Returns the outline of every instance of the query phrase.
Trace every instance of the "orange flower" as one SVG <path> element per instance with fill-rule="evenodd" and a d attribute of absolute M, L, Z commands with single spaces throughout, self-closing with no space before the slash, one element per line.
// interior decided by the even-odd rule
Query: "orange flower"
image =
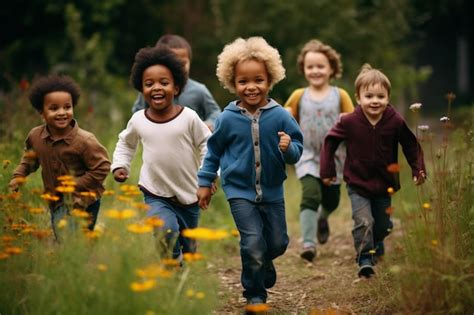
<path fill-rule="evenodd" d="M 22 253 L 24 251 L 21 248 L 17 247 L 7 247 L 4 249 L 5 253 L 6 253 L 10 255 L 14 255 Z"/>
<path fill-rule="evenodd" d="M 157 284 L 156 280 L 152 279 L 151 280 L 147 280 L 142 282 L 132 282 L 130 285 L 130 289 L 135 292 L 142 292 L 147 291 L 153 289 L 156 285 Z"/>
<path fill-rule="evenodd" d="M 136 202 L 138 203 L 132 203 L 132 207 L 136 208 L 140 210 L 147 210 L 151 207 L 150 206 L 144 203 L 140 203 Z"/>
<path fill-rule="evenodd" d="M 20 90 L 25 91 L 29 88 L 30 84 L 28 80 L 24 79 L 21 79 L 19 83 L 19 86 Z"/>
<path fill-rule="evenodd" d="M 89 218 L 90 216 L 90 214 L 88 212 L 81 209 L 74 209 L 71 211 L 71 215 L 75 217 L 82 218 Z"/>
<path fill-rule="evenodd" d="M 389 206 L 391 207 L 386 208 L 385 212 L 387 212 L 385 213 L 389 215 L 389 216 L 393 214 L 394 210 L 394 207 L 393 206 Z"/>
<path fill-rule="evenodd" d="M 5 243 L 9 243 L 13 241 L 14 239 L 15 241 L 15 237 L 7 235 L 3 236 L 2 237 L 2 241 Z"/>
<path fill-rule="evenodd" d="M 395 192 L 394 188 L 393 187 L 389 187 L 388 189 L 387 187 L 387 191 L 389 195 L 393 195 Z"/>
<path fill-rule="evenodd" d="M 115 191 L 111 190 L 105 190 L 103 193 L 104 196 L 110 196 L 115 194 Z"/>
<path fill-rule="evenodd" d="M 75 191 L 75 187 L 73 186 L 58 186 L 57 188 L 56 186 L 56 191 L 63 193 L 71 193 Z"/>
<path fill-rule="evenodd" d="M 270 309 L 269 305 L 265 303 L 260 303 L 262 304 L 250 304 L 245 306 L 245 310 L 250 312 L 254 312 L 256 313 L 268 311 Z"/>
<path fill-rule="evenodd" d="M 36 207 L 34 208 L 30 208 L 29 211 L 30 213 L 35 214 L 40 214 L 45 212 L 45 209 L 40 207 Z"/>
<path fill-rule="evenodd" d="M 74 181 L 74 177 L 70 175 L 60 175 L 62 176 L 58 176 L 57 179 L 57 180 L 62 181 Z"/>
<path fill-rule="evenodd" d="M 96 193 L 91 191 L 89 192 L 85 191 L 87 192 L 80 192 L 80 194 L 81 196 L 94 198 L 96 197 Z"/>
<path fill-rule="evenodd" d="M 58 196 L 52 195 L 48 193 L 44 193 L 46 194 L 42 194 L 39 196 L 43 199 L 47 201 L 58 201 L 60 198 Z"/>
<path fill-rule="evenodd" d="M 175 266 L 179 266 L 180 262 L 175 259 L 165 258 L 161 260 L 161 262 L 163 265 L 172 267 Z"/>
<path fill-rule="evenodd" d="M 160 227 L 164 225 L 164 221 L 162 219 L 155 217 L 149 217 L 144 220 L 144 224 L 149 225 L 155 227 Z"/>
<path fill-rule="evenodd" d="M 136 275 L 142 278 L 155 278 L 159 277 L 166 278 L 170 278 L 172 274 L 170 271 L 165 269 L 159 265 L 153 264 L 144 268 L 138 269 L 135 270 Z"/>
<path fill-rule="evenodd" d="M 240 235 L 239 231 L 236 229 L 232 229 L 230 233 L 231 233 L 231 235 L 235 237 L 239 237 Z"/>
<path fill-rule="evenodd" d="M 113 209 L 106 211 L 105 215 L 110 218 L 118 219 L 122 220 L 124 219 L 128 219 L 133 217 L 136 216 L 136 212 L 134 210 L 130 209 L 120 210 Z"/>
<path fill-rule="evenodd" d="M 62 180 L 61 183 L 61 185 L 66 186 L 75 186 L 78 184 L 73 180 Z"/>
<path fill-rule="evenodd" d="M 8 258 L 9 257 L 11 256 L 9 254 L 4 252 L 0 252 L 0 260 L 3 260 Z"/>
<path fill-rule="evenodd" d="M 424 203 L 423 203 L 422 207 L 424 208 L 422 209 L 429 210 L 431 208 L 430 204 L 426 202 Z"/>
<path fill-rule="evenodd" d="M 148 225 L 133 223 L 134 224 L 130 224 L 127 226 L 127 230 L 133 233 L 141 234 L 148 233 L 153 231 L 153 227 L 149 225 Z"/>
<path fill-rule="evenodd" d="M 391 173 L 399 173 L 400 171 L 400 165 L 397 163 L 393 163 L 387 166 L 387 171 Z"/>
<path fill-rule="evenodd" d="M 196 252 L 197 253 L 184 253 L 183 255 L 183 259 L 186 261 L 190 262 L 195 261 L 201 260 L 205 257 L 201 254 Z"/>

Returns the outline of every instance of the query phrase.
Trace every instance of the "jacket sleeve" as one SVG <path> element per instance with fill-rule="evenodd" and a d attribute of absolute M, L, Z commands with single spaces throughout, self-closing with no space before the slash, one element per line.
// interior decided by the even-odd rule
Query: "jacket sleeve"
<path fill-rule="evenodd" d="M 298 124 L 295 119 L 286 113 L 285 113 L 288 117 L 285 122 L 285 126 L 283 131 L 289 135 L 291 139 L 290 145 L 287 150 L 287 151 L 283 153 L 283 158 L 286 164 L 294 164 L 298 162 L 301 157 L 303 150 L 303 135 L 301 130 Z"/>
<path fill-rule="evenodd" d="M 26 177 L 31 173 L 36 171 L 39 167 L 39 160 L 36 153 L 33 149 L 30 140 L 29 135 L 25 142 L 25 146 L 23 155 L 19 164 L 13 173 L 13 178 L 18 177 Z"/>
<path fill-rule="evenodd" d="M 127 125 L 126 129 L 121 132 L 118 137 L 119 138 L 115 149 L 113 153 L 113 162 L 111 168 L 112 173 L 116 168 L 125 168 L 130 174 L 130 169 L 132 161 L 138 146 L 139 140 L 139 136 L 134 126 L 134 121 L 132 116 Z"/>
<path fill-rule="evenodd" d="M 284 105 L 284 108 L 288 110 L 296 120 L 298 123 L 299 119 L 299 112 L 298 108 L 299 102 L 304 92 L 304 88 L 300 88 L 300 89 L 295 90 L 290 96 Z"/>
<path fill-rule="evenodd" d="M 425 168 L 423 151 L 415 136 L 405 123 L 404 120 L 400 128 L 399 137 L 399 141 L 402 147 L 403 152 L 412 170 L 412 176 L 418 176 L 421 170 L 426 174 L 426 168 Z"/>
<path fill-rule="evenodd" d="M 341 117 L 340 121 L 329 131 L 325 138 L 323 146 L 320 157 L 320 178 L 331 178 L 336 177 L 336 169 L 334 156 L 337 149 L 340 143 L 346 139 L 346 132 L 344 124 L 344 117 Z"/>
<path fill-rule="evenodd" d="M 217 176 L 217 172 L 219 168 L 220 164 L 220 158 L 224 152 L 226 131 L 225 131 L 221 120 L 222 116 L 219 116 L 216 122 L 214 131 L 207 141 L 207 151 L 201 168 L 198 172 L 198 183 L 199 187 L 211 187 L 212 184 Z"/>
<path fill-rule="evenodd" d="M 104 181 L 110 170 L 110 166 L 111 164 L 108 157 L 107 151 L 104 146 L 102 146 L 94 136 L 87 137 L 82 155 L 83 161 L 87 168 L 88 169 L 82 176 L 75 178 L 76 184 L 76 189 L 79 191 L 94 191 L 101 188 Z"/>
<path fill-rule="evenodd" d="M 341 102 L 340 106 L 341 108 L 340 109 L 341 113 L 349 113 L 354 111 L 354 108 L 353 103 L 349 95 L 344 89 L 340 88 L 339 87 L 340 97 L 340 102 Z"/>

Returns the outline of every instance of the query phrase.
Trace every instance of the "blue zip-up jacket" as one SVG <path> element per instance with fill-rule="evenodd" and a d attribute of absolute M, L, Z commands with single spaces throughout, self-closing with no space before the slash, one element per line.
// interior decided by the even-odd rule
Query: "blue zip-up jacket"
<path fill-rule="evenodd" d="M 217 118 L 214 131 L 207 143 L 208 149 L 203 165 L 198 173 L 198 182 L 200 187 L 210 187 L 217 176 L 217 172 L 220 166 L 221 184 L 227 199 L 240 198 L 255 202 L 271 202 L 283 200 L 283 182 L 287 178 L 285 164 L 295 164 L 301 156 L 303 148 L 303 136 L 298 124 L 288 111 L 270 98 L 269 103 L 265 106 L 258 109 L 253 115 L 244 109 L 237 106 L 238 101 L 231 102 Z M 282 153 L 279 148 L 279 131 L 283 131 L 291 137 L 291 143 L 286 152 Z"/>

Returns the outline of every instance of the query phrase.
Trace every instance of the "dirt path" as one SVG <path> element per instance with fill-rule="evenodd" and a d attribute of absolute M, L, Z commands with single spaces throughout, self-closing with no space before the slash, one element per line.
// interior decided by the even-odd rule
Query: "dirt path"
<path fill-rule="evenodd" d="M 374 286 L 376 280 L 361 280 L 356 276 L 357 268 L 354 262 L 354 252 L 351 233 L 352 223 L 349 213 L 345 209 L 344 213 L 339 213 L 330 217 L 331 236 L 327 244 L 318 247 L 318 257 L 313 263 L 304 262 L 299 256 L 300 249 L 299 232 L 290 226 L 290 246 L 284 255 L 275 260 L 278 277 L 276 285 L 269 290 L 268 302 L 271 308 L 268 314 L 325 314 L 378 314 L 389 313 L 385 309 L 378 307 L 369 292 L 369 286 Z M 238 252 L 232 251 L 230 259 L 227 259 L 225 265 L 217 264 L 217 271 L 221 280 L 220 296 L 227 302 L 214 314 L 224 315 L 241 314 L 245 301 L 241 296 L 242 288 L 240 282 L 240 258 Z M 390 239 L 386 246 L 390 251 Z M 384 269 L 383 264 L 376 268 Z"/>

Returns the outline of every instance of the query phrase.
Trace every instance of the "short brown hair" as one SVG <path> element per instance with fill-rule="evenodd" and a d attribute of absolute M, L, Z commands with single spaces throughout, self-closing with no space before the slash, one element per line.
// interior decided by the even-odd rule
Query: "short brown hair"
<path fill-rule="evenodd" d="M 39 112 L 43 112 L 44 100 L 44 96 L 47 94 L 60 91 L 70 93 L 73 107 L 77 105 L 81 92 L 79 87 L 77 83 L 69 76 L 65 75 L 51 74 L 51 75 L 40 77 L 35 80 L 30 90 L 29 97 L 30 102 L 33 107 Z"/>
<path fill-rule="evenodd" d="M 359 96 L 359 93 L 362 88 L 370 86 L 379 84 L 387 90 L 388 96 L 390 96 L 391 89 L 391 85 L 390 81 L 386 75 L 377 69 L 372 68 L 370 64 L 365 63 L 362 67 L 355 81 L 355 88 L 356 96 Z"/>
<path fill-rule="evenodd" d="M 156 44 L 157 45 L 164 45 L 171 49 L 185 49 L 187 50 L 189 59 L 192 60 L 192 50 L 190 45 L 188 41 L 184 38 L 178 35 L 172 34 L 165 34 L 159 38 Z"/>
<path fill-rule="evenodd" d="M 304 58 L 308 52 L 318 52 L 324 54 L 327 58 L 333 71 L 331 78 L 340 78 L 342 75 L 342 70 L 343 70 L 341 61 L 340 54 L 330 46 L 325 44 L 320 41 L 316 39 L 312 39 L 305 44 L 301 50 L 297 58 L 297 65 L 300 72 L 304 74 Z"/>

